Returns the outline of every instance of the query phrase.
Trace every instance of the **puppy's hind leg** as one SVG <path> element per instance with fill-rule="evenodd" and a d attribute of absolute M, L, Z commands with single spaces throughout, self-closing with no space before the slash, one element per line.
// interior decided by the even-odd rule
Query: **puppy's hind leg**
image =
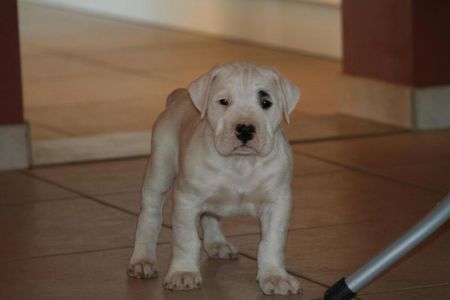
<path fill-rule="evenodd" d="M 204 247 L 210 258 L 219 259 L 234 259 L 238 258 L 238 252 L 235 247 L 228 242 L 225 237 L 222 231 L 218 217 L 208 214 L 204 214 L 201 219 L 201 223 L 203 230 L 203 241 Z"/>
<path fill-rule="evenodd" d="M 163 203 L 165 197 L 172 185 L 176 174 L 175 163 L 173 157 L 176 157 L 169 148 L 164 149 L 156 143 L 152 141 L 152 152 L 149 163 L 147 167 L 142 190 L 142 196 L 141 209 L 138 220 L 133 253 L 130 260 L 128 268 L 128 275 L 136 278 L 147 279 L 157 277 L 156 262 L 156 246 L 161 225 L 161 219 Z"/>

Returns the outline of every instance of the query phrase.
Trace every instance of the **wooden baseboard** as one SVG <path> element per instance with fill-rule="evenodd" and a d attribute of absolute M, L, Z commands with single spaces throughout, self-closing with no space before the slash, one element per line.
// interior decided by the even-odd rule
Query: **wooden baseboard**
<path fill-rule="evenodd" d="M 440 86 L 423 88 L 391 83 L 379 80 L 356 76 L 342 75 L 341 85 L 340 106 L 340 111 L 346 114 L 402 127 L 422 130 L 450 128 L 450 94 L 450 86 Z"/>

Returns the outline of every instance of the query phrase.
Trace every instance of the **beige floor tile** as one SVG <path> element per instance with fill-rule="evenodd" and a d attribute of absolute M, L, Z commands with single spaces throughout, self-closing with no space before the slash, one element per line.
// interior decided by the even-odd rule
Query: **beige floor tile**
<path fill-rule="evenodd" d="M 4 246 L 0 247 L 0 256 L 2 261 L 47 255 L 54 255 L 58 254 L 129 246 L 133 245 L 136 222 L 136 217 L 86 199 L 79 198 L 66 200 L 45 202 L 29 205 L 13 206 L 0 210 L 0 244 Z M 168 241 L 170 234 L 164 229 L 159 241 Z"/>
<path fill-rule="evenodd" d="M 145 157 L 150 154 L 151 142 L 151 132 L 147 131 L 111 133 L 99 134 L 92 135 L 52 139 L 42 139 L 33 141 L 32 154 L 33 165 L 36 167 L 65 164 L 83 161 L 87 162 L 116 159 L 128 159 L 132 157 Z"/>
<path fill-rule="evenodd" d="M 368 138 L 305 144 L 294 146 L 294 150 L 327 160 L 354 167 L 426 188 L 447 192 L 450 187 L 450 183 L 448 179 L 450 175 L 450 154 L 448 150 L 450 146 L 450 131 L 445 131 L 438 132 L 401 134 Z"/>
<path fill-rule="evenodd" d="M 40 53 L 34 54 L 22 53 L 21 57 L 22 79 L 25 86 L 34 82 L 35 81 L 55 81 L 66 80 L 75 77 L 84 77 L 101 76 L 105 74 L 105 68 L 100 67 L 73 57 L 68 55 L 63 55 L 54 53 L 50 53 Z"/>
<path fill-rule="evenodd" d="M 100 18 L 95 16 L 41 6 L 28 3 L 21 3 L 19 11 L 21 40 L 30 41 L 46 49 L 70 52 L 89 49 L 99 49 L 108 50 L 114 48 L 122 48 L 149 45 L 157 46 L 161 45 L 176 44 L 183 42 L 195 41 L 204 39 L 203 37 L 195 35 L 152 27 L 104 18 Z"/>
<path fill-rule="evenodd" d="M 99 195 L 95 195 L 95 198 L 99 199 L 102 201 L 106 202 L 134 213 L 139 215 L 141 204 L 141 191 L 135 191 L 133 192 L 127 192 L 107 194 Z M 170 204 L 165 205 L 171 201 L 167 201 L 164 206 L 164 213 L 170 214 Z"/>
<path fill-rule="evenodd" d="M 407 217 L 400 216 L 396 221 L 373 222 L 297 230 L 289 232 L 286 250 L 286 263 L 287 269 L 295 273 L 328 285 L 332 284 L 339 279 L 354 272 L 391 242 L 397 238 L 417 221 Z M 443 228 L 415 253 L 397 265 L 381 278 L 365 289 L 367 293 L 396 290 L 417 286 L 447 283 L 449 276 L 449 258 L 447 254 L 450 250 L 449 228 Z M 255 257 L 259 235 L 231 237 L 231 241 L 243 253 Z"/>
<path fill-rule="evenodd" d="M 294 147 L 295 150 L 351 166 L 366 169 L 373 170 L 377 168 L 389 167 L 419 163 L 430 162 L 450 159 L 450 131 L 435 131 L 437 132 L 417 133 L 408 133 L 358 139 L 325 142 L 299 145 Z"/>
<path fill-rule="evenodd" d="M 279 70 L 285 76 L 298 86 L 301 91 L 301 100 L 297 106 L 297 110 L 317 114 L 334 114 L 339 112 L 340 81 L 341 67 L 340 62 L 301 55 L 297 55 L 290 59 L 274 64 Z"/>
<path fill-rule="evenodd" d="M 35 122 L 34 122 L 30 124 L 31 132 L 31 140 L 34 141 L 44 139 L 55 139 L 67 137 L 71 136 L 72 135 L 66 132 L 62 132 L 58 129 L 57 128 L 53 129 L 50 129 L 46 127 L 40 125 Z"/>
<path fill-rule="evenodd" d="M 242 60 L 250 60 L 261 63 L 265 61 L 276 61 L 276 59 L 287 59 L 289 56 L 283 52 L 278 51 L 273 51 L 262 48 L 243 45 L 236 43 L 223 41 L 215 39 L 211 39 L 203 41 L 188 42 L 181 45 L 170 46 L 158 48 L 152 47 L 139 47 L 131 48 L 126 51 L 119 49 L 113 49 L 106 53 L 103 51 L 80 51 L 79 55 L 114 65 L 141 71 L 153 72 L 171 79 L 176 76 L 175 72 L 180 72 L 184 79 L 188 70 L 201 70 L 199 74 L 187 73 L 194 76 L 191 81 L 203 74 L 215 65 L 218 64 Z"/>
<path fill-rule="evenodd" d="M 138 191 L 140 190 L 145 169 L 147 163 L 147 159 L 133 159 L 127 160 L 110 161 L 53 167 L 36 168 L 29 171 L 37 176 L 42 177 L 72 189 L 86 194 L 93 195 L 131 191 Z"/>
<path fill-rule="evenodd" d="M 292 228 L 311 227 L 350 223 L 357 223 L 371 221 L 396 220 L 399 214 L 406 216 L 420 217 L 429 211 L 442 198 L 441 194 L 427 192 L 423 190 L 392 182 L 356 172 L 348 171 L 343 171 L 300 177 L 296 177 L 293 182 L 293 210 L 290 224 Z"/>
<path fill-rule="evenodd" d="M 283 126 L 288 137 L 291 142 L 313 141 L 327 139 L 351 137 L 367 135 L 373 135 L 391 132 L 401 132 L 402 129 L 392 126 L 339 114 L 326 115 L 326 114 L 321 115 L 305 113 L 296 110 L 291 117 L 291 121 L 289 124 L 283 123 Z"/>
<path fill-rule="evenodd" d="M 40 47 L 33 42 L 28 39 L 24 38 L 20 35 L 20 48 L 21 58 L 24 56 L 32 56 L 36 55 L 37 56 L 41 54 L 44 54 L 48 52 L 44 48 Z M 23 73 L 22 76 L 24 75 Z"/>
<path fill-rule="evenodd" d="M 316 159 L 303 155 L 293 152 L 293 162 L 294 166 L 293 170 L 294 176 L 304 176 L 308 175 L 326 173 L 344 170 L 344 168 L 334 164 L 332 164 Z"/>
<path fill-rule="evenodd" d="M 450 191 L 450 160 L 439 160 L 437 161 L 429 162 L 382 168 L 373 169 L 374 172 L 393 178 L 414 184 L 420 186 L 444 192 Z"/>
<path fill-rule="evenodd" d="M 151 129 L 154 122 L 163 109 L 165 105 L 163 97 L 158 97 L 157 101 L 150 100 L 128 100 L 109 102 L 93 102 L 79 103 L 30 108 L 26 110 L 25 115 L 31 124 L 42 124 L 52 130 L 56 130 L 66 132 L 72 136 L 86 136 L 110 133 L 137 132 L 148 131 Z"/>
<path fill-rule="evenodd" d="M 402 291 L 398 291 L 383 293 L 376 294 L 362 295 L 362 299 L 367 300 L 427 300 L 425 299 L 434 300 L 448 300 L 450 293 L 450 284 L 442 286 L 437 286 L 418 288 Z"/>
<path fill-rule="evenodd" d="M 164 106 L 166 97 L 170 92 L 179 87 L 178 83 L 160 79 L 153 77 L 144 77 L 132 74 L 107 70 L 98 71 L 95 75 L 87 74 L 75 77 L 62 77 L 55 80 L 48 80 L 30 81 L 24 83 L 24 104 L 28 111 L 34 112 L 33 108 L 41 108 L 37 111 L 56 109 L 62 109 L 68 104 L 84 106 L 85 110 L 90 111 L 86 106 L 95 107 L 103 104 L 105 105 L 113 103 L 126 103 L 133 99 L 139 99 L 149 103 L 156 104 L 160 112 Z M 77 112 L 80 117 L 82 117 L 81 113 Z"/>
<path fill-rule="evenodd" d="M 63 189 L 42 181 L 20 173 L 18 172 L 5 172 L 0 174 L 0 205 L 9 204 L 20 204 L 37 202 L 49 200 L 64 199 L 77 196 L 76 195 Z M 0 210 L 9 210 L 6 206 Z"/>
<path fill-rule="evenodd" d="M 0 264 L 0 297 L 5 299 L 18 298 L 32 298 L 87 299 L 211 299 L 268 299 L 261 292 L 255 280 L 256 274 L 256 263 L 252 260 L 242 257 L 236 261 L 219 261 L 209 260 L 203 256 L 201 263 L 201 271 L 203 278 L 202 289 L 191 291 L 175 292 L 167 291 L 162 288 L 162 280 L 168 267 L 170 251 L 169 245 L 159 245 L 158 250 L 158 262 L 160 273 L 160 278 L 151 280 L 140 280 L 128 278 L 125 271 L 129 257 L 132 249 L 115 250 L 54 257 L 50 257 L 18 262 Z M 306 300 L 319 299 L 325 289 L 318 285 L 302 280 L 305 292 L 303 297 L 296 296 L 286 297 L 269 297 L 275 299 L 302 299 Z"/>

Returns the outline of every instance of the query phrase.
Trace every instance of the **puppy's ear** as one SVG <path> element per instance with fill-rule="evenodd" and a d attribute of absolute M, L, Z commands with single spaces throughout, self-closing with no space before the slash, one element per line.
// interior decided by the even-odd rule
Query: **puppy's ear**
<path fill-rule="evenodd" d="M 211 70 L 211 71 L 192 82 L 187 88 L 191 98 L 194 105 L 199 111 L 201 114 L 201 119 L 203 119 L 206 114 L 206 111 L 208 103 L 208 98 L 211 85 L 216 77 L 215 73 L 215 69 Z"/>
<path fill-rule="evenodd" d="M 282 109 L 284 117 L 287 123 L 289 123 L 289 115 L 293 110 L 298 102 L 301 94 L 299 89 L 295 85 L 285 78 L 279 73 L 277 71 L 277 83 L 281 91 L 282 97 Z"/>

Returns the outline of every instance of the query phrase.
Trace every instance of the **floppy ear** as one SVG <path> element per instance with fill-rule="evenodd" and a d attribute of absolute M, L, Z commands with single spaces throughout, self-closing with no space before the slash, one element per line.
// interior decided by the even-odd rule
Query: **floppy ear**
<path fill-rule="evenodd" d="M 211 71 L 192 82 L 187 88 L 191 98 L 194 105 L 199 111 L 201 114 L 201 119 L 203 119 L 206 114 L 206 112 L 208 101 L 209 91 L 212 83 L 215 78 L 215 73 L 213 69 Z"/>
<path fill-rule="evenodd" d="M 282 94 L 282 109 L 286 122 L 289 123 L 289 115 L 293 110 L 300 98 L 300 90 L 292 83 L 277 72 L 278 78 L 278 84 Z"/>

